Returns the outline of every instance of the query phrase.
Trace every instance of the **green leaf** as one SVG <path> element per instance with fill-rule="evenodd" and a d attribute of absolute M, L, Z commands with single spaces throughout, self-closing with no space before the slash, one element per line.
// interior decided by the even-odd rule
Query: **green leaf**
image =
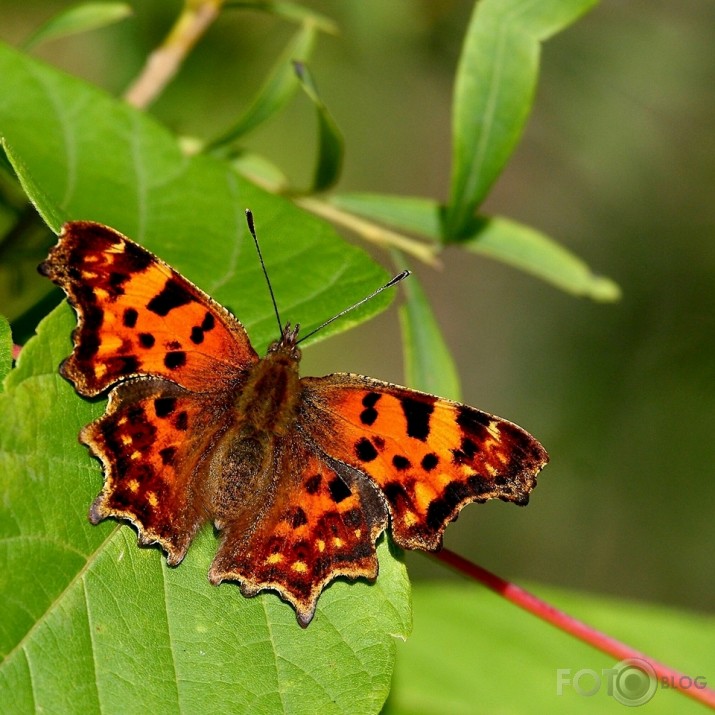
<path fill-rule="evenodd" d="M 330 34 L 338 34 L 337 25 L 328 17 L 296 3 L 288 2 L 274 2 L 270 0 L 234 0 L 225 3 L 224 9 L 245 9 L 261 11 L 271 14 L 286 20 L 302 24 L 309 22 L 315 25 L 317 29 Z"/>
<path fill-rule="evenodd" d="M 442 209 L 435 200 L 418 197 L 365 193 L 352 193 L 350 194 L 335 194 L 330 197 L 330 203 L 349 212 L 380 222 L 392 227 L 439 241 L 442 234 Z"/>
<path fill-rule="evenodd" d="M 13 346 L 11 329 L 8 321 L 4 316 L 0 315 L 0 392 L 4 391 L 4 381 L 6 376 L 10 371 L 12 364 L 12 350 Z"/>
<path fill-rule="evenodd" d="M 344 145 L 342 134 L 329 111 L 319 95 L 313 78 L 307 66 L 300 62 L 294 62 L 294 68 L 304 91 L 315 106 L 318 123 L 318 152 L 312 185 L 307 193 L 317 193 L 326 190 L 336 183 L 340 175 L 343 161 Z"/>
<path fill-rule="evenodd" d="M 97 29 L 117 22 L 133 14 L 132 7 L 126 3 L 112 2 L 102 2 L 100 3 L 83 3 L 70 8 L 57 14 L 38 28 L 24 44 L 24 48 L 28 50 L 43 42 Z"/>
<path fill-rule="evenodd" d="M 453 140 L 451 189 L 446 218 L 444 238 L 448 241 L 461 240 L 468 231 L 473 215 L 506 163 L 521 135 L 532 104 L 537 80 L 540 49 L 540 43 L 573 22 L 595 4 L 597 0 L 483 0 L 477 3 L 463 44 L 455 85 L 453 103 Z"/>
<path fill-rule="evenodd" d="M 454 400 L 459 400 L 461 392 L 460 380 L 450 351 L 445 341 L 430 304 L 414 272 L 402 285 L 407 300 L 399 309 L 400 324 L 405 355 L 404 359 L 407 384 L 421 390 Z M 395 251 L 395 262 L 402 267 L 406 266 L 406 261 L 400 253 Z"/>
<path fill-rule="evenodd" d="M 103 412 L 103 402 L 81 400 L 56 373 L 58 363 L 70 353 L 70 335 L 76 319 L 65 302 L 41 323 L 37 337 L 26 345 L 0 399 L 0 613 L 0 700 L 12 712 L 58 711 L 149 712 L 276 712 L 377 712 L 388 691 L 395 650 L 394 637 L 404 637 L 409 629 L 409 586 L 401 562 L 380 546 L 381 574 L 376 584 L 336 582 L 322 595 L 315 620 L 305 632 L 297 626 L 293 610 L 271 593 L 244 600 L 234 585 L 211 587 L 205 576 L 218 544 L 210 530 L 200 535 L 182 566 L 169 570 L 157 549 L 137 549 L 135 533 L 128 525 L 89 525 L 86 510 L 103 483 L 99 465 L 77 441 L 78 429 Z M 387 274 L 361 251 L 344 243 L 330 226 L 239 177 L 228 163 L 206 156 L 184 157 L 174 137 L 156 122 L 102 92 L 0 45 L 0 70 L 5 90 L 0 96 L 0 134 L 12 148 L 13 164 L 34 203 L 56 230 L 63 216 L 103 221 L 146 245 L 239 315 L 260 353 L 278 333 L 266 285 L 245 225 L 244 208 L 254 211 L 264 256 L 284 318 L 310 328 L 384 282 Z M 390 297 L 381 296 L 317 336 L 347 327 L 386 307 Z"/>
<path fill-rule="evenodd" d="M 611 302 L 620 299 L 620 288 L 611 279 L 594 274 L 582 260 L 537 230 L 502 217 L 494 217 L 479 220 L 475 231 L 463 244 L 467 250 L 499 260 L 532 274 L 571 294 L 602 302 Z"/>
<path fill-rule="evenodd" d="M 619 300 L 620 288 L 611 279 L 593 273 L 583 261 L 565 248 L 537 230 L 503 217 L 478 217 L 470 222 L 471 233 L 463 242 L 463 247 L 474 253 L 485 255 L 525 271 L 571 294 L 605 302 Z M 344 209 L 382 222 L 390 226 L 437 240 L 441 234 L 442 208 L 433 199 L 367 194 L 352 194 L 333 196 L 330 202 Z"/>
<path fill-rule="evenodd" d="M 273 69 L 250 106 L 234 125 L 224 133 L 207 144 L 206 151 L 216 153 L 224 152 L 227 147 L 283 109 L 294 95 L 300 86 L 295 74 L 292 63 L 296 60 L 307 60 L 312 52 L 316 35 L 316 26 L 312 23 L 307 21 L 295 35 L 275 64 Z"/>
<path fill-rule="evenodd" d="M 605 714 L 622 715 L 625 707 L 608 694 L 605 674 L 599 690 L 590 697 L 581 696 L 572 685 L 565 685 L 560 696 L 557 690 L 559 668 L 572 678 L 582 669 L 593 669 L 598 674 L 615 666 L 614 659 L 521 610 L 478 585 L 451 582 L 417 583 L 413 585 L 414 617 L 418 626 L 408 642 L 400 644 L 393 690 L 383 715 L 431 715 L 435 713 L 469 714 L 477 712 L 511 714 L 596 712 Z M 715 621 L 714 616 L 690 613 L 652 604 L 613 599 L 539 586 L 535 591 L 542 598 L 604 632 L 692 676 L 703 676 L 711 686 L 715 669 L 715 659 L 712 643 Z M 661 685 L 643 712 L 667 715 L 671 713 L 703 713 L 703 706 Z M 594 678 L 586 673 L 581 684 L 584 689 L 594 686 Z"/>

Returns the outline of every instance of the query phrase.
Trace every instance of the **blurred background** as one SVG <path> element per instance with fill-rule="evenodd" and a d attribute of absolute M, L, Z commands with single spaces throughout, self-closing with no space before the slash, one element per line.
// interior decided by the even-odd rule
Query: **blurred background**
<path fill-rule="evenodd" d="M 542 440 L 552 458 L 527 509 L 501 503 L 467 507 L 445 536 L 447 546 L 505 577 L 712 611 L 715 601 L 715 4 L 692 0 L 603 0 L 593 11 L 545 45 L 534 110 L 521 143 L 484 207 L 485 212 L 506 215 L 546 232 L 621 285 L 623 297 L 617 304 L 596 304 L 566 295 L 511 268 L 451 248 L 444 253 L 442 271 L 414 266 L 430 297 L 462 377 L 464 401 L 517 422 Z M 322 36 L 311 64 L 322 95 L 346 135 L 346 169 L 337 191 L 365 191 L 446 198 L 449 186 L 451 89 L 460 46 L 473 4 L 464 0 L 415 0 L 409 3 L 315 1 L 302 3 L 336 20 L 341 36 Z M 227 11 L 194 49 L 181 73 L 149 111 L 178 134 L 210 138 L 222 131 L 244 109 L 296 27 L 255 12 Z M 121 24 L 37 47 L 34 55 L 119 95 L 138 73 L 148 52 L 161 41 L 180 9 L 179 1 L 134 2 L 135 15 Z M 402 383 L 398 318 L 393 308 L 368 324 L 306 350 L 303 374 L 355 371 Z M 279 164 L 298 185 L 305 184 L 312 172 L 315 131 L 313 108 L 300 96 L 285 113 L 250 136 L 245 144 Z M 23 341 L 41 312 L 26 312 L 47 288 L 33 270 L 46 247 L 25 245 L 0 252 L 0 310 L 18 321 L 16 336 Z M 0 0 L 0 39 L 18 46 L 35 28 L 71 3 L 52 0 Z M 414 578 L 452 578 L 451 574 L 427 556 L 409 554 L 407 563 Z M 368 247 L 376 258 L 389 267 L 388 256 Z"/>

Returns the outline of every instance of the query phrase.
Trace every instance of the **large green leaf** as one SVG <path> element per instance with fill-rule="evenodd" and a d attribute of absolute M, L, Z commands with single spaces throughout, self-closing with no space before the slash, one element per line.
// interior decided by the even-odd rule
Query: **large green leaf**
<path fill-rule="evenodd" d="M 576 679 L 584 690 L 594 686 L 594 677 L 587 672 L 577 677 L 578 672 L 589 668 L 599 675 L 614 666 L 614 659 L 557 630 L 478 585 L 448 583 L 415 583 L 413 589 L 415 632 L 409 641 L 399 646 L 394 686 L 384 715 L 418 715 L 492 713 L 521 715 L 525 713 L 570 713 L 592 712 L 621 715 L 628 710 L 607 693 L 606 674 L 598 691 L 588 698 L 567 682 L 557 694 L 559 668 L 564 679 Z M 538 595 L 582 620 L 690 676 L 704 678 L 710 686 L 715 681 L 714 616 L 679 611 L 648 603 L 636 603 L 538 586 Z M 661 685 L 642 711 L 655 714 L 704 713 L 704 707 Z"/>
<path fill-rule="evenodd" d="M 504 166 L 520 137 L 532 104 L 538 73 L 540 43 L 570 24 L 595 4 L 596 0 L 482 0 L 477 3 L 463 44 L 455 85 L 453 103 L 453 118 L 452 181 L 443 237 L 449 241 L 460 240 L 469 227 L 473 215 Z"/>
<path fill-rule="evenodd" d="M 388 691 L 396 637 L 404 637 L 409 629 L 408 585 L 403 567 L 384 544 L 380 547 L 381 574 L 376 584 L 336 582 L 322 595 L 315 620 L 306 631 L 298 627 L 293 610 L 271 593 L 244 600 L 234 585 L 210 587 L 205 576 L 217 544 L 210 531 L 202 533 L 179 568 L 169 570 L 157 549 L 137 549 L 132 528 L 108 522 L 94 528 L 87 522 L 87 509 L 102 483 L 100 467 L 77 441 L 78 429 L 103 411 L 103 403 L 81 400 L 56 373 L 56 366 L 70 351 L 73 314 L 64 303 L 42 323 L 38 336 L 25 347 L 0 396 L 0 580 L 0 701 L 11 712 L 347 712 L 377 712 Z M 267 263 L 284 319 L 301 320 L 307 328 L 359 298 L 385 280 L 385 272 L 361 251 L 344 244 L 329 226 L 244 181 L 226 164 L 210 157 L 181 155 L 174 138 L 162 127 L 126 105 L 80 82 L 0 45 L 0 70 L 5 90 L 0 96 L 0 136 L 8 143 L 13 164 L 34 203 L 56 231 L 63 216 L 104 221 L 148 246 L 238 314 L 260 352 L 276 336 L 277 328 L 264 281 L 245 227 L 244 208 L 253 208 Z M 384 296 L 332 328 L 337 331 L 383 308 L 389 299 Z"/>

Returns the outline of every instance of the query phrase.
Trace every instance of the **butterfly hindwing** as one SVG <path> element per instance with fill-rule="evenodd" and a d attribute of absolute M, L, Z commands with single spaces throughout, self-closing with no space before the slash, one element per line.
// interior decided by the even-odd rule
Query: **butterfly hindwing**
<path fill-rule="evenodd" d="M 213 394 L 210 400 L 204 395 L 193 394 L 168 381 L 157 379 L 133 379 L 119 385 L 111 392 L 107 410 L 103 416 L 83 429 L 80 438 L 104 464 L 106 479 L 103 489 L 91 507 L 90 519 L 94 524 L 108 517 L 128 519 L 138 528 L 140 543 L 159 543 L 167 553 L 167 562 L 175 566 L 182 560 L 196 532 L 207 519 L 207 508 L 211 446 L 230 423 L 230 402 Z"/>
<path fill-rule="evenodd" d="M 318 598 L 325 585 L 337 577 L 374 579 L 379 571 L 374 542 L 387 525 L 387 512 L 383 501 L 376 489 L 353 470 L 343 464 L 332 462 L 307 444 L 300 434 L 295 433 L 277 441 L 271 467 L 281 476 L 273 490 L 261 493 L 262 500 L 250 511 L 251 525 L 247 528 L 245 502 L 251 500 L 251 495 L 243 495 L 244 507 L 221 525 L 222 541 L 209 573 L 210 581 L 239 580 L 243 595 L 252 596 L 266 588 L 275 590 L 295 607 L 299 622 L 305 627 L 312 619 Z"/>
<path fill-rule="evenodd" d="M 366 474 L 380 488 L 389 506 L 392 533 L 397 543 L 404 548 L 433 550 L 440 547 L 443 531 L 466 503 L 497 498 L 523 505 L 536 483 L 536 475 L 548 461 L 545 450 L 533 437 L 515 424 L 462 404 L 358 375 L 336 374 L 321 378 L 303 378 L 303 407 L 299 427 L 324 453 Z"/>
<path fill-rule="evenodd" d="M 189 389 L 200 391 L 207 387 L 206 375 L 211 373 L 214 386 L 229 383 L 238 370 L 259 360 L 244 329 L 236 318 L 153 254 L 111 228 L 92 222 L 80 221 L 64 224 L 58 243 L 40 268 L 41 272 L 63 288 L 78 313 L 79 321 L 74 336 L 75 350 L 62 366 L 62 374 L 72 381 L 80 393 L 89 396 L 97 395 L 120 380 L 137 375 L 153 375 L 169 379 Z"/>

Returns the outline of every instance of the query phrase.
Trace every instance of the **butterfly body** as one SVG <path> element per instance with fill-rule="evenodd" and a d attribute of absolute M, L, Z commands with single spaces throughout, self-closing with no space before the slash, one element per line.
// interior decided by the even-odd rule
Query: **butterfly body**
<path fill-rule="evenodd" d="M 320 592 L 335 577 L 375 579 L 378 569 L 374 542 L 389 525 L 394 539 L 402 548 L 438 549 L 446 526 L 466 503 L 496 498 L 524 505 L 548 457 L 539 443 L 519 426 L 469 406 L 359 375 L 340 373 L 317 378 L 299 376 L 298 329 L 288 326 L 260 360 L 239 320 L 162 261 L 111 228 L 91 222 L 67 223 L 40 271 L 62 287 L 78 314 L 74 351 L 60 369 L 81 395 L 92 396 L 110 390 L 106 414 L 83 429 L 80 438 L 103 464 L 106 483 L 89 511 L 93 524 L 109 517 L 129 520 L 137 529 L 141 544 L 160 544 L 170 565 L 179 565 L 199 528 L 210 522 L 220 531 L 220 545 L 209 572 L 210 582 L 237 581 L 246 597 L 271 588 L 293 605 L 303 627 L 312 619 Z"/>

